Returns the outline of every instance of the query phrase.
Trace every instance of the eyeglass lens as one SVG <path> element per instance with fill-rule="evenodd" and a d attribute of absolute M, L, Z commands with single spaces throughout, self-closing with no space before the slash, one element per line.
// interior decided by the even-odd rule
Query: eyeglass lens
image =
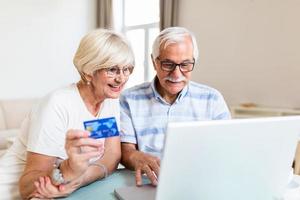
<path fill-rule="evenodd" d="M 124 76 L 129 76 L 133 71 L 133 66 L 126 66 L 122 68 L 116 67 L 118 66 L 114 66 L 112 67 L 106 68 L 107 74 L 110 76 L 115 76 L 121 73 L 121 70 Z"/>
<path fill-rule="evenodd" d="M 161 61 L 161 66 L 162 70 L 170 72 L 175 70 L 178 65 L 180 69 L 183 72 L 189 72 L 193 70 L 194 66 L 194 62 L 190 61 L 188 61 L 181 63 L 175 63 L 171 61 Z"/>

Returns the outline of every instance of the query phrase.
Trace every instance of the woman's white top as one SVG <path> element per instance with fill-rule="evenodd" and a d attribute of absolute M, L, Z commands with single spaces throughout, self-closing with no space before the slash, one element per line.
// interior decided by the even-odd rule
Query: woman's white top
<path fill-rule="evenodd" d="M 41 100 L 39 104 L 34 107 L 29 115 L 27 116 L 22 125 L 21 130 L 14 143 L 0 159 L 0 189 L 1 199 L 18 199 L 20 198 L 18 190 L 18 181 L 24 169 L 26 159 L 27 151 L 50 156 L 58 157 L 62 159 L 66 159 L 67 155 L 64 147 L 66 134 L 69 129 L 79 129 L 84 130 L 83 122 L 100 118 L 115 117 L 117 122 L 118 128 L 120 123 L 119 99 L 105 99 L 101 106 L 100 110 L 97 116 L 94 116 L 88 111 L 75 83 L 66 87 L 57 90 L 51 93 Z"/>

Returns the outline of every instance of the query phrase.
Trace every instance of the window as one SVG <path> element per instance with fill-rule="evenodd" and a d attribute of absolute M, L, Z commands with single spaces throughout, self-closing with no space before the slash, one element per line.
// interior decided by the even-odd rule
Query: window
<path fill-rule="evenodd" d="M 135 56 L 135 69 L 128 82 L 126 87 L 129 87 L 143 82 L 152 80 L 154 76 L 154 71 L 150 55 L 152 50 L 152 44 L 155 38 L 159 32 L 159 0 L 114 0 L 114 24 L 116 29 L 123 32 L 127 37 L 131 43 Z"/>

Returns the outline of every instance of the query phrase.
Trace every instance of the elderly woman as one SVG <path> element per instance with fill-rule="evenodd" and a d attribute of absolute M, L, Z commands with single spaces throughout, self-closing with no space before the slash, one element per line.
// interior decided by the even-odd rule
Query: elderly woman
<path fill-rule="evenodd" d="M 53 198 L 68 195 L 77 189 L 94 181 L 104 178 L 115 170 L 121 157 L 119 137 L 112 137 L 104 139 L 94 139 L 89 136 L 89 132 L 84 130 L 83 122 L 102 118 L 115 117 L 119 128 L 119 95 L 133 70 L 134 62 L 133 52 L 128 43 L 123 37 L 109 30 L 100 29 L 91 32 L 82 39 L 74 59 L 74 63 L 81 77 L 80 81 L 52 92 L 37 105 L 23 123 L 21 133 L 12 146 L 0 160 L 0 189 L 1 199 L 17 199 L 22 198 L 27 199 L 32 197 L 45 198 Z"/>

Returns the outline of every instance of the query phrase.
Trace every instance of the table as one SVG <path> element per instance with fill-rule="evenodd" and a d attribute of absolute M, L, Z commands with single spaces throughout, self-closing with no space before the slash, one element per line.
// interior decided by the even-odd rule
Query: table
<path fill-rule="evenodd" d="M 92 183 L 79 189 L 66 198 L 59 198 L 66 200 L 92 200 L 96 199 L 111 200 L 118 200 L 114 195 L 114 189 L 117 188 L 127 186 L 135 186 L 135 172 L 125 169 L 119 169 L 104 180 L 100 180 Z M 285 196 L 287 200 L 300 200 L 300 176 L 294 175 L 293 179 L 288 186 Z M 143 183 L 149 183 L 149 180 L 145 177 L 143 177 Z"/>
<path fill-rule="evenodd" d="M 117 199 L 114 195 L 114 189 L 117 188 L 125 186 L 134 186 L 135 184 L 135 173 L 136 172 L 125 169 L 119 169 L 105 179 L 104 180 L 100 180 L 92 183 L 79 189 L 66 198 L 62 198 L 60 199 L 73 200 L 94 200 L 95 198 L 99 199 L 108 200 L 117 200 Z M 144 177 L 143 182 L 148 182 L 146 178 L 145 179 Z"/>

